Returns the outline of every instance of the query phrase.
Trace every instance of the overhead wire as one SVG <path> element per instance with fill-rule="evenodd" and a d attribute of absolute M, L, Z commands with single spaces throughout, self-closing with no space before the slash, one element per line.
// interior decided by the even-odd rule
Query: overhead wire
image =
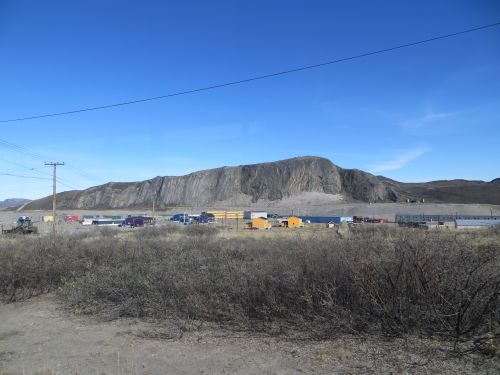
<path fill-rule="evenodd" d="M 478 31 L 499 26 L 500 22 L 494 23 L 467 29 L 452 33 L 437 36 L 412 42 L 359 54 L 347 57 L 324 62 L 290 69 L 252 77 L 198 88 L 170 93 L 163 95 L 133 100 L 98 106 L 82 108 L 73 110 L 10 119 L 0 120 L 0 123 L 23 121 L 51 117 L 67 115 L 105 109 L 164 99 L 179 96 L 231 86 L 237 85 L 298 72 L 322 67 L 347 61 L 385 53 L 401 49 L 415 46 Z"/>
<path fill-rule="evenodd" d="M 23 146 L 12 143 L 3 139 L 0 139 L 0 145 L 12 150 L 40 160 L 44 160 L 44 161 L 53 159 L 45 155 L 36 152 L 34 152 Z M 92 180 L 99 182 L 99 179 L 69 163 L 66 163 L 72 173 L 79 175 L 87 179 Z M 78 188 L 72 187 L 70 187 L 76 189 Z M 9 163 L 16 164 L 11 162 Z"/>
<path fill-rule="evenodd" d="M 4 176 L 8 176 L 22 178 L 36 179 L 43 180 L 52 180 L 49 178 L 40 177 L 34 176 L 30 176 L 20 175 L 9 173 L 0 173 L 0 175 Z"/>
<path fill-rule="evenodd" d="M 23 146 L 17 145 L 13 143 L 7 141 L 3 139 L 0 139 L 0 145 L 1 145 L 12 150 L 20 152 L 32 157 L 41 159 L 45 159 L 45 156 L 41 154 L 34 152 L 30 151 L 30 150 Z"/>
<path fill-rule="evenodd" d="M 50 173 L 38 170 L 39 169 L 35 168 L 28 167 L 19 163 L 10 161 L 3 158 L 0 158 L 0 160 L 20 167 L 31 171 L 39 173 L 44 175 L 53 176 Z M 56 178 L 56 181 L 62 185 L 71 189 L 78 190 L 80 189 L 68 183 L 64 180 L 59 179 L 61 178 Z"/>
<path fill-rule="evenodd" d="M 140 99 L 94 107 L 90 107 L 69 111 L 52 113 L 34 116 L 24 117 L 4 120 L 0 120 L 1 123 L 21 121 L 72 114 L 98 110 L 122 106 L 163 99 L 226 87 L 293 73 L 317 68 L 338 63 L 393 51 L 456 36 L 498 26 L 500 22 L 490 24 L 481 26 L 443 35 L 403 44 L 388 48 L 381 49 L 344 58 L 337 59 L 321 63 L 299 67 L 282 71 L 214 85 L 188 90 L 176 92 L 164 95 Z M 10 149 L 38 159 L 50 159 L 40 153 L 34 152 L 22 146 L 0 139 L 0 145 Z M 66 164 L 74 173 L 86 178 L 95 179 L 92 175 L 70 164 Z M 57 180 L 60 184 L 73 189 L 78 189 L 58 179 Z M 43 172 L 17 164 L 24 168 L 44 174 Z M 19 175 L 16 177 L 33 178 L 38 178 L 33 176 L 23 176 Z M 14 176 L 13 174 L 1 174 L 8 175 Z"/>
<path fill-rule="evenodd" d="M 87 179 L 96 181 L 97 182 L 102 182 L 102 180 L 83 170 L 77 167 L 70 163 L 66 163 L 65 165 L 74 173 L 83 177 Z"/>
<path fill-rule="evenodd" d="M 22 187 L 10 189 L 6 189 L 2 188 L 1 192 L 9 192 L 13 191 L 15 192 L 24 191 L 28 191 L 33 192 L 31 191 L 37 190 L 41 188 L 49 188 L 53 187 L 51 185 L 47 186 L 44 185 L 44 186 L 30 187 Z"/>

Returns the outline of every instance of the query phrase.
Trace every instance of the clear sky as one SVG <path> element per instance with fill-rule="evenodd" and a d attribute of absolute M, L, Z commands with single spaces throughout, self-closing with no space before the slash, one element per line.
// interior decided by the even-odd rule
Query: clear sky
<path fill-rule="evenodd" d="M 64 191 L 70 186 L 83 188 L 111 181 L 137 181 L 160 175 L 179 175 L 206 168 L 272 161 L 297 156 L 314 155 L 326 157 L 341 167 L 361 169 L 402 181 L 422 181 L 459 178 L 487 180 L 500 177 L 500 26 L 423 45 L 251 83 L 122 107 L 50 118 L 0 124 L 1 139 L 23 147 L 22 153 L 0 144 L 0 199 L 11 197 L 35 198 L 51 194 L 50 168 L 42 165 L 46 158 L 71 164 L 58 169 Z M 500 2 L 496 0 L 402 1 L 130 1 L 118 0 L 46 1 L 0 0 L 0 120 L 71 110 L 171 93 L 328 61 L 500 21 Z"/>

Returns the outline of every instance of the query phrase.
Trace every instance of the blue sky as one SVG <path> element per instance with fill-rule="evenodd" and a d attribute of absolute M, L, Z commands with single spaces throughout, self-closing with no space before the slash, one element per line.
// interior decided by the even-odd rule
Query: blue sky
<path fill-rule="evenodd" d="M 500 176 L 500 26 L 419 46 L 247 84 L 117 108 L 21 122 L 0 123 L 1 139 L 22 146 L 38 155 L 20 153 L 0 145 L 0 199 L 16 196 L 34 198 L 51 194 L 50 168 L 43 166 L 44 157 L 69 163 L 71 167 L 60 167 L 61 189 L 84 188 L 109 181 L 138 181 L 160 175 L 179 175 L 206 168 L 270 161 L 305 155 L 324 156 L 341 167 L 361 169 L 402 181 L 422 181 L 459 178 L 489 180 Z M 500 21 L 500 1 L 458 1 L 264 1 L 38 1 L 0 0 L 0 120 L 64 111 L 160 95 L 226 82 L 341 58 Z M 14 174 L 43 179 L 10 176 Z"/>

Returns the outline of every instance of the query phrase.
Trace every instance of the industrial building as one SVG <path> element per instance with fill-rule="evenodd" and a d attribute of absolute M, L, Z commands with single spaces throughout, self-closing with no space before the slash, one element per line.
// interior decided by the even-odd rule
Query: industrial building
<path fill-rule="evenodd" d="M 494 220 L 474 219 L 459 219 L 455 220 L 456 229 L 481 229 L 490 228 L 498 226 L 500 227 L 500 220 Z"/>
<path fill-rule="evenodd" d="M 399 223 L 418 222 L 429 222 L 433 221 L 444 222 L 452 222 L 456 220 L 493 220 L 500 221 L 500 216 L 486 215 L 467 215 L 459 214 L 451 215 L 453 214 L 445 215 L 428 215 L 430 214 L 411 215 L 397 214 L 395 217 L 395 222 Z"/>

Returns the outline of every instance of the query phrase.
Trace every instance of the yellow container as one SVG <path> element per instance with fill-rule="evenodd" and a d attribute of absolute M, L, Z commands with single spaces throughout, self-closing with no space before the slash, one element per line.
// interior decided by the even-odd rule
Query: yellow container
<path fill-rule="evenodd" d="M 243 219 L 244 215 L 244 211 L 207 211 L 208 214 L 212 214 L 213 215 L 215 219 Z"/>
<path fill-rule="evenodd" d="M 280 227 L 297 228 L 303 228 L 304 226 L 304 224 L 302 220 L 298 217 L 292 216 L 293 217 L 289 217 L 286 219 L 281 221 L 280 226 Z"/>
<path fill-rule="evenodd" d="M 42 222 L 53 222 L 54 220 L 54 216 L 52 215 L 44 215 L 46 216 L 42 216 Z"/>
<path fill-rule="evenodd" d="M 252 220 L 251 224 L 251 228 L 254 229 L 270 229 L 271 227 L 271 226 L 266 219 L 260 218 L 256 218 Z"/>

